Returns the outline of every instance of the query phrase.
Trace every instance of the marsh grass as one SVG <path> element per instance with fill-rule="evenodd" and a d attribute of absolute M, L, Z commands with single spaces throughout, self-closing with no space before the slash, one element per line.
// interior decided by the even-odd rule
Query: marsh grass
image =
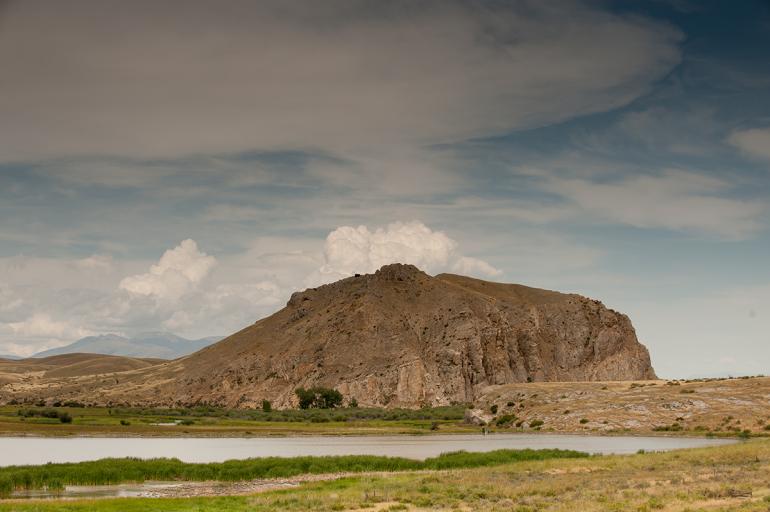
<path fill-rule="evenodd" d="M 288 458 L 274 457 L 227 461 L 222 463 L 184 463 L 177 459 L 155 459 L 145 460 L 133 458 L 105 459 L 88 462 L 31 466 L 13 466 L 0 469 L 0 495 L 8 495 L 15 490 L 47 489 L 56 490 L 68 485 L 106 485 L 150 480 L 173 481 L 223 481 L 227 482 L 286 477 L 307 474 L 385 472 L 470 468 L 505 464 L 521 461 L 587 457 L 585 453 L 566 450 L 528 450 L 500 450 L 484 453 L 452 452 L 422 461 L 405 458 L 374 456 L 335 456 L 317 457 L 313 456 Z"/>
<path fill-rule="evenodd" d="M 634 455 L 524 461 L 501 465 L 434 472 L 403 472 L 386 475 L 356 475 L 329 481 L 304 483 L 298 487 L 245 496 L 176 499 L 37 500 L 0 503 L 0 512 L 48 512 L 65 510 L 69 512 L 129 512 L 151 510 L 155 512 L 297 512 L 417 510 L 448 510 L 483 512 L 513 511 L 522 512 L 599 512 L 616 511 L 653 512 L 718 511 L 767 512 L 770 501 L 770 440 L 751 440 L 727 446 Z"/>

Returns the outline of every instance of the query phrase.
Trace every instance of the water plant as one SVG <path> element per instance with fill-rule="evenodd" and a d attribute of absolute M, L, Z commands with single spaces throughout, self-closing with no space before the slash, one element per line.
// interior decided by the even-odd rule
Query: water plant
<path fill-rule="evenodd" d="M 227 461 L 220 463 L 186 463 L 176 459 L 166 459 L 111 458 L 88 462 L 28 466 L 12 466 L 0 468 L 0 496 L 7 496 L 16 489 L 61 489 L 67 485 L 104 485 L 151 480 L 174 481 L 242 481 L 260 478 L 277 478 L 308 474 L 339 473 L 343 472 L 404 471 L 430 469 L 453 469 L 492 466 L 521 461 L 587 457 L 585 453 L 575 451 L 550 449 L 538 450 L 499 450 L 483 453 L 473 453 L 462 451 L 447 453 L 422 461 L 408 458 L 361 455 L 343 456 L 270 457 Z"/>

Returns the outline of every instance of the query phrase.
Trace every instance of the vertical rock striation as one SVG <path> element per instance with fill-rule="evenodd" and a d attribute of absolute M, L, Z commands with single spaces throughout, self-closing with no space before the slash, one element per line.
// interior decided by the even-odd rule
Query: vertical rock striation
<path fill-rule="evenodd" d="M 383 267 L 374 274 L 358 276 L 294 294 L 284 309 L 208 348 L 179 361 L 184 369 L 168 391 L 182 403 L 209 402 L 232 406 L 256 405 L 265 397 L 279 406 L 293 405 L 295 387 L 318 385 L 335 387 L 363 405 L 411 407 L 426 404 L 435 405 L 474 401 L 487 385 L 532 381 L 634 380 L 656 378 L 646 348 L 638 342 L 629 318 L 585 297 L 509 284 L 500 284 L 449 274 L 432 277 L 410 265 L 394 264 Z"/>

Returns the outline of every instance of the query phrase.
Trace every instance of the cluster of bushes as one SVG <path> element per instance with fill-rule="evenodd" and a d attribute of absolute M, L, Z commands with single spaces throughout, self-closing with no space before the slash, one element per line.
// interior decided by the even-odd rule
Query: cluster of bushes
<path fill-rule="evenodd" d="M 652 429 L 653 431 L 658 432 L 675 432 L 682 431 L 683 429 L 682 425 L 678 423 L 672 423 L 671 425 L 667 425 L 657 426 Z"/>
<path fill-rule="evenodd" d="M 79 402 L 70 400 L 68 401 L 57 401 L 52 404 L 53 407 L 59 407 L 80 408 L 85 408 L 86 404 Z"/>
<path fill-rule="evenodd" d="M 26 418 L 37 417 L 54 419 L 58 419 L 62 423 L 72 423 L 72 417 L 68 412 L 54 409 L 19 409 L 16 415 Z"/>
<path fill-rule="evenodd" d="M 418 409 L 395 409 L 350 407 L 339 407 L 332 409 L 270 409 L 266 411 L 264 407 L 257 409 L 224 409 L 205 407 L 197 407 L 190 409 L 136 408 L 111 408 L 111 415 L 118 418 L 159 417 L 170 420 L 183 418 L 217 418 L 254 421 L 279 422 L 337 422 L 375 420 L 388 421 L 412 421 L 416 420 L 445 421 L 462 420 L 467 407 L 463 404 L 453 406 L 429 407 Z"/>
<path fill-rule="evenodd" d="M 7 402 L 7 405 L 24 405 L 40 407 L 46 407 L 48 404 L 44 399 L 13 399 Z M 50 405 L 53 407 L 59 407 L 82 408 L 87 407 L 89 404 L 71 400 L 65 401 L 57 400 Z"/>
<path fill-rule="evenodd" d="M 320 387 L 314 387 L 309 389 L 301 388 L 296 389 L 295 393 L 299 401 L 299 409 L 306 409 L 315 408 L 320 409 L 333 409 L 342 406 L 343 399 L 343 395 L 335 389 Z"/>
<path fill-rule="evenodd" d="M 184 463 L 176 459 L 159 459 L 143 460 L 134 458 L 116 459 L 104 459 L 96 461 L 64 464 L 48 464 L 40 466 L 15 466 L 0 468 L 0 496 L 6 496 L 18 489 L 61 489 L 67 485 L 108 485 L 126 482 L 142 482 L 146 480 L 179 481 L 242 481 L 260 478 L 280 478 L 304 474 L 351 472 L 396 471 L 467 468 L 498 465 L 521 461 L 587 457 L 588 454 L 576 451 L 547 449 L 537 450 L 500 450 L 484 453 L 452 452 L 422 461 L 405 458 L 377 456 L 310 456 L 290 458 L 273 457 L 230 461 L 204 464 Z"/>

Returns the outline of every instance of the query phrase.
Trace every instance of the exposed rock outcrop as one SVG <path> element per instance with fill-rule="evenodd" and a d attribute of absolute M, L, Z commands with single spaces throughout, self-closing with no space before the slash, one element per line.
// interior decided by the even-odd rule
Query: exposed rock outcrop
<path fill-rule="evenodd" d="M 374 274 L 348 278 L 332 284 L 293 294 L 286 308 L 211 347 L 182 360 L 184 377 L 174 388 L 174 395 L 186 403 L 202 400 L 231 405 L 259 403 L 265 397 L 284 407 L 293 403 L 295 387 L 317 385 L 334 387 L 363 404 L 383 406 L 409 406 L 473 401 L 487 385 L 532 381 L 633 380 L 655 378 L 647 350 L 638 342 L 628 317 L 605 308 L 600 302 L 578 296 L 445 274 L 432 277 L 409 265 L 387 265 Z"/>
<path fill-rule="evenodd" d="M 364 405 L 413 407 L 475 401 L 486 386 L 529 381 L 637 380 L 655 378 L 647 350 L 637 340 L 629 318 L 603 306 L 600 302 L 580 296 L 509 284 L 499 284 L 445 273 L 432 277 L 410 265 L 388 265 L 373 274 L 358 276 L 293 294 L 285 308 L 214 345 L 189 356 L 121 379 L 121 385 L 98 389 L 102 401 L 166 404 L 210 403 L 227 406 L 256 406 L 268 398 L 279 408 L 294 405 L 296 387 L 317 385 L 333 387 Z"/>

